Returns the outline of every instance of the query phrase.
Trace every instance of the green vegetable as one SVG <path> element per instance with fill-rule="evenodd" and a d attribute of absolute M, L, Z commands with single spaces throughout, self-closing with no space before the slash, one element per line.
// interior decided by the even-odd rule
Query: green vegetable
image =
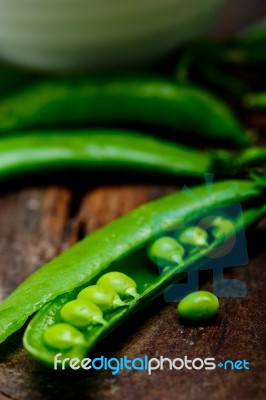
<path fill-rule="evenodd" d="M 259 218 L 265 211 L 265 207 L 259 207 L 260 199 L 262 202 L 265 189 L 265 180 L 261 178 L 254 181 L 224 181 L 213 184 L 211 194 L 204 185 L 193 188 L 194 196 L 190 196 L 187 192 L 178 192 L 144 205 L 95 232 L 41 268 L 24 281 L 0 306 L 0 342 L 4 340 L 23 325 L 29 316 L 40 309 L 27 328 L 24 339 L 24 344 L 33 356 L 42 361 L 49 364 L 53 363 L 54 352 L 49 350 L 43 342 L 43 332 L 50 326 L 61 321 L 60 312 L 63 305 L 76 298 L 80 291 L 89 285 L 94 285 L 102 275 L 114 271 L 128 275 L 135 283 L 133 287 L 137 284 L 138 297 L 127 297 L 127 307 L 120 307 L 103 316 L 107 324 L 95 326 L 88 332 L 84 332 L 86 340 L 86 348 L 78 349 L 79 355 L 85 354 L 101 338 L 107 334 L 131 314 L 161 293 L 170 284 L 178 279 L 177 274 L 189 268 L 200 268 L 206 254 L 217 246 L 217 242 L 212 244 L 208 248 L 189 257 L 182 263 L 170 269 L 164 274 L 160 275 L 157 268 L 152 268 L 147 259 L 147 248 L 152 239 L 162 233 L 161 227 L 154 223 L 154 217 L 164 219 L 164 229 L 171 230 L 182 217 L 187 225 L 192 225 L 208 213 L 209 207 L 238 202 L 249 203 L 244 215 L 246 224 L 250 224 Z M 252 199 L 258 201 L 255 209 L 250 208 Z M 170 212 L 172 216 L 170 220 L 164 216 Z M 235 227 L 237 227 L 239 222 L 235 221 Z"/>
<path fill-rule="evenodd" d="M 6 178 L 31 173 L 37 173 L 43 170 L 48 171 L 63 170 L 67 167 L 107 168 L 117 168 L 136 171 L 155 173 L 162 173 L 180 176 L 193 176 L 202 178 L 204 173 L 215 170 L 219 171 L 221 164 L 223 172 L 229 166 L 228 155 L 220 157 L 220 154 L 201 152 L 147 135 L 121 130 L 109 130 L 74 131 L 58 132 L 59 131 L 39 132 L 4 136 L 0 137 L 0 178 Z"/>
<path fill-rule="evenodd" d="M 234 155 L 224 151 L 198 151 L 180 145 L 174 142 L 167 141 L 147 135 L 123 130 L 103 130 L 98 130 L 33 132 L 18 134 L 5 135 L 0 137 L 0 179 L 32 174 L 37 174 L 43 171 L 49 172 L 73 167 L 98 168 L 117 168 L 129 171 L 138 171 L 143 172 L 200 178 L 206 173 L 211 171 L 221 175 L 232 175 L 251 165 L 259 165 L 266 161 L 266 150 L 262 148 L 248 148 Z"/>
<path fill-rule="evenodd" d="M 60 314 L 62 319 L 66 322 L 73 325 L 77 328 L 83 328 L 88 327 L 91 323 L 96 324 L 103 324 L 105 323 L 103 319 L 103 314 L 100 308 L 89 300 L 77 299 L 79 300 L 74 300 L 67 303 L 62 307 Z"/>
<path fill-rule="evenodd" d="M 219 302 L 216 296 L 210 292 L 204 291 L 198 291 L 189 294 L 179 302 L 178 307 L 178 314 L 183 318 L 190 320 L 194 320 L 199 321 L 211 318 L 212 317 L 217 314 L 219 307 Z"/>
<path fill-rule="evenodd" d="M 222 217 L 224 216 L 216 216 L 210 220 L 204 221 L 207 223 L 208 227 L 212 226 L 212 232 L 213 236 L 218 237 L 224 236 L 226 238 L 232 235 L 235 231 L 234 225 L 233 225 L 232 221 L 228 220 L 229 219 Z"/>
<path fill-rule="evenodd" d="M 94 303 L 103 311 L 107 311 L 113 308 L 121 307 L 125 305 L 124 301 L 122 301 L 118 294 L 112 288 L 97 284 L 87 287 L 80 292 L 77 297 L 79 299 L 88 300 Z"/>
<path fill-rule="evenodd" d="M 193 227 L 190 227 L 184 230 L 178 237 L 178 238 L 181 243 L 181 244 L 185 245 L 190 248 L 197 248 L 208 247 L 208 235 L 206 231 L 197 226 Z"/>
<path fill-rule="evenodd" d="M 97 282 L 98 285 L 102 285 L 108 288 L 112 289 L 117 293 L 122 296 L 133 296 L 131 297 L 138 298 L 138 294 L 136 290 L 137 286 L 135 281 L 128 276 L 120 272 L 109 272 L 102 276 Z"/>
<path fill-rule="evenodd" d="M 157 268 L 152 271 L 148 268 L 146 258 L 135 254 L 131 254 L 121 261 L 121 267 L 129 274 L 133 275 L 137 282 L 139 294 L 138 299 L 128 298 L 126 306 L 117 310 L 109 311 L 105 316 L 106 325 L 96 326 L 91 325 L 88 330 L 81 330 L 85 338 L 86 346 L 81 347 L 74 344 L 71 349 L 62 352 L 61 359 L 74 357 L 81 359 L 85 357 L 87 353 L 100 339 L 104 337 L 134 312 L 143 307 L 146 303 L 157 296 L 170 284 L 175 281 L 180 279 L 180 275 L 174 275 L 188 269 L 192 270 L 203 265 L 209 252 L 216 251 L 216 247 L 220 242 L 215 239 L 209 247 L 186 259 L 181 266 L 170 269 L 161 275 L 158 275 Z M 28 326 L 23 339 L 25 348 L 38 360 L 52 366 L 56 355 L 60 349 L 49 349 L 43 339 L 45 331 L 53 324 L 57 324 L 60 320 L 60 310 L 62 306 L 76 296 L 76 289 L 73 292 L 66 295 L 60 296 L 54 301 L 49 303 L 40 310 L 32 320 Z M 266 207 L 259 209 L 250 209 L 244 213 L 245 221 L 247 225 L 253 222 L 260 216 L 266 212 Z M 237 230 L 239 226 L 238 221 L 234 221 Z"/>
<path fill-rule="evenodd" d="M 183 261 L 183 257 L 185 253 L 184 249 L 175 239 L 171 237 L 163 236 L 150 245 L 148 249 L 148 254 L 150 259 L 156 264 L 162 265 L 166 266 L 170 264 L 174 264 L 178 265 Z"/>
<path fill-rule="evenodd" d="M 59 350 L 65 351 L 69 349 L 74 346 L 82 346 L 85 342 L 85 338 L 81 332 L 70 325 L 65 323 L 59 323 L 49 327 L 49 328 L 45 330 L 43 337 L 44 342 L 46 345 Z"/>
<path fill-rule="evenodd" d="M 100 76 L 48 79 L 8 98 L 0 104 L 0 131 L 4 132 L 23 128 L 64 126 L 88 123 L 138 123 L 170 128 L 183 132 L 189 132 L 196 135 L 229 142 L 238 145 L 247 145 L 250 141 L 244 129 L 230 110 L 224 103 L 202 89 L 188 85 L 181 84 L 159 77 L 152 77 L 128 75 L 121 76 Z"/>
<path fill-rule="evenodd" d="M 263 110 L 266 110 L 266 92 L 261 92 L 257 93 L 252 93 L 247 95 L 244 99 L 244 104 L 249 107 L 256 108 Z M 266 45 L 266 42 L 265 43 Z"/>

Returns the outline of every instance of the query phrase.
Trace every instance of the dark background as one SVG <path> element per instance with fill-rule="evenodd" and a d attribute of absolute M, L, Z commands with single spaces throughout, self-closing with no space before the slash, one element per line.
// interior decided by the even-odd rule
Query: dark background
<path fill-rule="evenodd" d="M 266 0 L 227 0 L 218 20 L 214 27 L 213 31 L 216 36 L 223 35 L 223 34 L 235 32 L 245 26 L 249 23 L 257 19 L 266 14 Z"/>

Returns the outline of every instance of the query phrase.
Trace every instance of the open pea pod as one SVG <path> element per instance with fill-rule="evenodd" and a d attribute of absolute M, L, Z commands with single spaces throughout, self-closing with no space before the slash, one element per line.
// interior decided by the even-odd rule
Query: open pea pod
<path fill-rule="evenodd" d="M 124 216 L 100 229 L 87 237 L 53 260 L 42 267 L 24 281 L 0 306 L 0 343 L 23 325 L 30 316 L 49 302 L 55 300 L 55 304 L 62 302 L 71 292 L 75 293 L 81 288 L 90 284 L 110 268 L 115 268 L 127 271 L 127 262 L 130 266 L 129 275 L 136 280 L 141 279 L 138 290 L 142 296 L 140 300 L 136 300 L 140 306 L 151 294 L 151 297 L 160 292 L 166 283 L 170 283 L 172 276 L 159 277 L 149 268 L 138 269 L 137 266 L 140 261 L 137 256 L 143 257 L 142 251 L 161 231 L 161 227 L 154 222 L 158 216 L 163 216 L 171 211 L 175 213 L 174 221 L 170 220 L 168 228 L 181 219 L 188 223 L 196 220 L 208 212 L 210 207 L 238 202 L 261 201 L 265 190 L 265 178 L 254 181 L 248 181 L 233 180 L 217 182 L 212 185 L 211 192 L 209 186 L 202 185 L 193 188 L 193 195 L 188 191 L 181 191 L 143 205 Z M 119 313 L 123 314 L 126 310 L 120 309 L 116 315 L 120 321 Z M 138 276 L 133 276 L 135 270 Z"/>
<path fill-rule="evenodd" d="M 64 368 L 69 365 L 70 360 L 75 358 L 82 360 L 94 346 L 128 318 L 131 315 L 158 296 L 173 283 L 183 278 L 182 273 L 187 271 L 192 272 L 206 265 L 208 259 L 208 255 L 212 251 L 212 256 L 221 243 L 221 239 L 217 238 L 206 249 L 190 253 L 185 260 L 178 265 L 172 265 L 166 269 L 165 273 L 160 274 L 157 268 L 150 265 L 145 249 L 139 249 L 119 261 L 114 261 L 106 271 L 122 271 L 133 279 L 136 283 L 138 294 L 136 297 L 127 299 L 122 306 L 116 309 L 112 309 L 104 315 L 105 324 L 91 325 L 79 331 L 79 341 L 62 350 L 60 342 L 57 349 L 54 345 L 55 338 L 51 338 L 52 345 L 47 344 L 45 340 L 45 334 L 52 327 L 59 327 L 68 332 L 69 326 L 61 325 L 63 321 L 61 311 L 64 306 L 74 301 L 83 287 L 80 287 L 66 294 L 62 295 L 45 305 L 41 309 L 32 319 L 28 325 L 23 338 L 23 344 L 27 351 L 36 359 L 41 362 L 51 366 L 60 365 L 64 364 Z M 266 213 L 266 207 L 264 206 L 257 209 L 249 209 L 243 213 L 245 225 L 246 227 L 257 220 Z M 234 223 L 235 232 L 242 228 L 242 220 L 235 220 Z M 87 282 L 86 286 L 90 285 L 95 280 Z M 230 241 L 230 234 L 226 240 Z"/>

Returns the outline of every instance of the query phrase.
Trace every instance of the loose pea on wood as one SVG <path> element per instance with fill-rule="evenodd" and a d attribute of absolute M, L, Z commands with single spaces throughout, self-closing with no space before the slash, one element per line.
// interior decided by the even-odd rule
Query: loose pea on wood
<path fill-rule="evenodd" d="M 219 306 L 219 302 L 217 297 L 213 294 L 207 291 L 198 291 L 189 294 L 181 300 L 178 306 L 178 312 L 180 316 L 186 319 L 191 320 L 204 320 L 212 317 L 218 312 Z"/>

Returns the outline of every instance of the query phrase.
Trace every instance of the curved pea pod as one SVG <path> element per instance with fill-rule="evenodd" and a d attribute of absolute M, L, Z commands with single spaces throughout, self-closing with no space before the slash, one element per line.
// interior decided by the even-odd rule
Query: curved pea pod
<path fill-rule="evenodd" d="M 162 140 L 152 136 L 124 130 L 93 129 L 89 130 L 35 132 L 20 134 L 21 133 L 7 135 L 0 137 L 0 178 L 8 178 L 26 175 L 30 173 L 40 173 L 43 169 L 47 172 L 69 168 L 103 169 L 107 167 L 122 170 L 155 174 L 164 174 L 176 176 L 189 176 L 201 178 L 208 171 L 232 171 L 234 160 L 230 155 L 211 152 L 202 152 L 185 147 L 173 142 Z"/>
<path fill-rule="evenodd" d="M 93 76 L 87 77 L 74 77 L 51 79 L 46 79 L 15 95 L 8 98 L 0 104 L 0 131 L 2 132 L 26 128 L 66 126 L 89 123 L 135 123 L 160 127 L 164 127 L 184 132 L 188 132 L 198 136 L 208 137 L 214 140 L 226 141 L 241 146 L 246 145 L 250 142 L 247 133 L 230 109 L 221 101 L 209 93 L 199 88 L 169 80 L 157 76 L 117 75 Z"/>
<path fill-rule="evenodd" d="M 223 176 L 230 176 L 247 167 L 259 165 L 266 161 L 266 150 L 262 148 L 249 148 L 237 154 L 232 154 L 225 151 L 200 151 L 183 146 L 175 142 L 163 140 L 153 136 L 124 130 L 98 129 L 89 130 L 57 131 L 38 131 L 28 132 L 23 134 L 17 133 L 0 136 L 0 179 L 8 179 L 14 177 L 26 176 L 30 174 L 39 174 L 43 171 L 48 172 L 60 171 L 66 168 L 81 168 L 101 170 L 105 168 L 122 171 L 155 174 L 183 177 L 187 176 L 201 179 L 204 174 L 211 171 Z"/>
<path fill-rule="evenodd" d="M 62 307 L 74 298 L 77 294 L 77 289 L 67 294 L 62 295 L 42 307 L 40 311 L 33 317 L 26 330 L 23 339 L 24 346 L 31 355 L 39 361 L 50 366 L 54 366 L 56 357 L 60 368 L 60 362 L 65 361 L 67 366 L 70 358 L 77 358 L 81 361 L 87 354 L 100 340 L 104 338 L 131 315 L 162 293 L 168 286 L 182 278 L 182 272 L 202 267 L 206 261 L 206 257 L 209 252 L 215 252 L 216 246 L 219 246 L 219 239 L 210 245 L 207 249 L 202 249 L 201 252 L 194 253 L 180 265 L 168 269 L 166 273 L 159 275 L 156 269 L 152 269 L 148 266 L 147 259 L 139 255 L 133 254 L 124 258 L 119 264 L 127 274 L 133 276 L 136 283 L 139 295 L 135 298 L 128 300 L 127 306 L 106 313 L 104 317 L 106 322 L 105 325 L 92 326 L 88 329 L 81 331 L 86 344 L 82 346 L 73 345 L 73 347 L 63 350 L 60 341 L 57 347 L 50 348 L 45 340 L 45 336 L 49 330 L 61 322 L 60 317 L 60 311 Z M 266 213 L 266 207 L 264 206 L 259 209 L 249 209 L 243 213 L 245 224 L 247 226 L 253 223 Z M 201 310 L 197 304 L 190 313 L 190 317 L 194 319 L 204 318 L 218 310 L 208 303 L 204 302 L 205 310 Z M 238 219 L 235 222 L 235 231 L 241 230 Z"/>
<path fill-rule="evenodd" d="M 166 286 L 176 279 L 176 273 L 181 271 L 188 266 L 188 261 L 170 270 L 164 275 L 158 275 L 156 268 L 147 268 L 147 247 L 151 240 L 161 233 L 161 228 L 154 223 L 154 214 L 163 216 L 171 210 L 176 217 L 168 221 L 169 229 L 176 224 L 176 220 L 183 218 L 189 223 L 208 212 L 209 207 L 238 202 L 243 202 L 262 199 L 265 191 L 265 182 L 229 180 L 215 183 L 210 194 L 204 184 L 193 188 L 194 196 L 190 196 L 186 191 L 178 192 L 152 202 L 145 204 L 106 226 L 93 233 L 41 268 L 23 282 L 0 306 L 0 343 L 23 325 L 28 317 L 48 303 L 47 310 L 49 318 L 43 322 L 37 317 L 38 323 L 44 323 L 42 328 L 54 320 L 49 307 L 54 307 L 60 313 L 59 309 L 65 302 L 75 299 L 81 290 L 91 284 L 95 284 L 102 274 L 111 271 L 124 272 L 136 282 L 139 296 L 131 301 L 127 308 L 123 307 L 104 317 L 109 323 L 95 331 L 97 338 L 105 334 L 136 309 L 162 292 Z M 249 215 L 251 221 L 259 217 L 262 211 L 257 208 Z M 28 333 L 32 330 L 32 324 L 28 331 L 26 342 L 30 339 L 31 347 L 35 346 Z M 37 340 L 38 333 L 34 328 L 34 338 L 39 344 L 42 337 Z M 87 340 L 93 344 L 93 333 Z M 194 257 L 202 257 L 197 253 Z"/>

